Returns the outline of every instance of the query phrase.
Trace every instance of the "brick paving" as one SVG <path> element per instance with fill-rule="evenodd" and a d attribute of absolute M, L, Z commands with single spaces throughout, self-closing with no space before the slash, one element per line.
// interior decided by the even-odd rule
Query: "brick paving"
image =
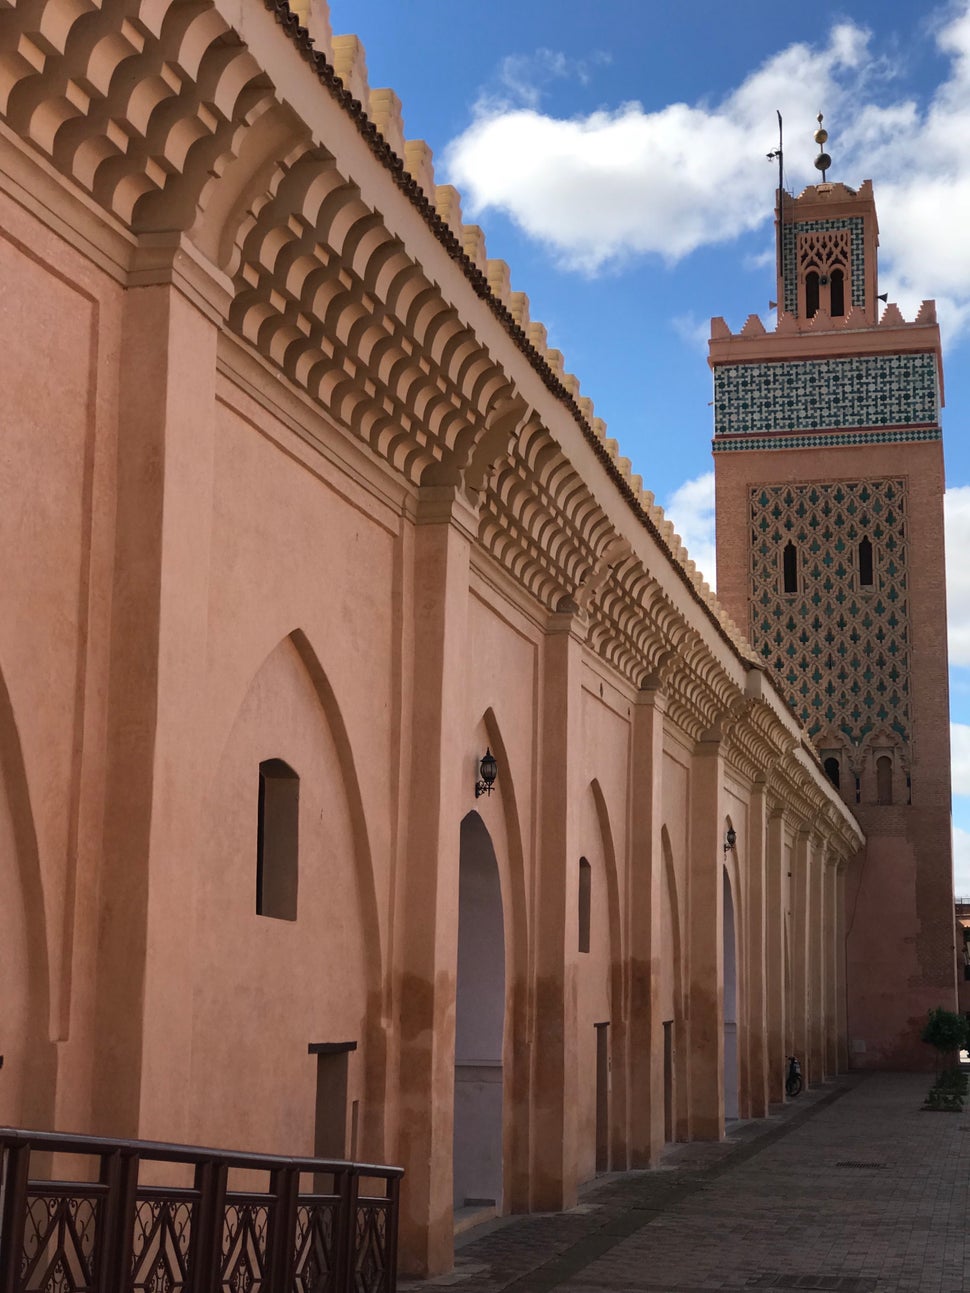
<path fill-rule="evenodd" d="M 580 1206 L 569 1212 L 502 1219 L 458 1248 L 454 1273 L 428 1281 L 400 1281 L 400 1290 L 454 1288 L 460 1293 L 543 1293 L 557 1289 L 586 1293 L 632 1290 L 695 1293 L 705 1290 L 824 1290 L 834 1293 L 957 1293 L 970 1288 L 970 1254 L 966 1235 L 970 1160 L 970 1114 L 921 1112 L 920 1103 L 932 1080 L 929 1075 L 879 1074 L 844 1078 L 806 1094 L 768 1119 L 736 1125 L 726 1143 L 672 1147 L 658 1170 L 605 1178 L 584 1192 Z"/>

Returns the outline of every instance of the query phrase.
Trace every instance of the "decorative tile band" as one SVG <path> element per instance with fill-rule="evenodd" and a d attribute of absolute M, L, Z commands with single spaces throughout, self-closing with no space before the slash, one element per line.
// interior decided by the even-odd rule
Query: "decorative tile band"
<path fill-rule="evenodd" d="M 712 441 L 712 452 L 717 453 L 762 450 L 778 450 L 837 447 L 854 445 L 938 441 L 942 440 L 942 430 L 938 428 L 916 428 L 894 431 L 872 432 L 823 433 L 812 435 L 741 436 L 723 439 L 717 438 Z"/>
<path fill-rule="evenodd" d="M 846 229 L 850 230 L 851 260 L 851 304 L 864 307 L 865 299 L 864 222 L 860 215 L 842 219 L 807 221 L 783 225 L 783 275 L 785 291 L 785 311 L 794 315 L 798 314 L 798 294 L 797 253 L 798 235 L 804 233 Z"/>
<path fill-rule="evenodd" d="M 938 399 L 936 359 L 932 353 L 874 355 L 765 363 L 720 365 L 714 369 L 715 434 L 742 434 L 793 431 L 815 432 L 826 429 L 887 427 L 938 423 Z"/>

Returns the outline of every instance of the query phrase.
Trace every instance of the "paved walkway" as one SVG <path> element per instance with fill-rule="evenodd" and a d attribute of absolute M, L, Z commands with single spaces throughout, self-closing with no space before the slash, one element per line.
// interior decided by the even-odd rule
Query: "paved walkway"
<path fill-rule="evenodd" d="M 831 1293 L 961 1293 L 970 1287 L 970 1245 L 967 1236 L 970 1171 L 970 1114 L 921 1112 L 919 1107 L 932 1079 L 924 1075 L 881 1074 L 845 1078 L 802 1096 L 772 1118 L 736 1126 L 726 1143 L 673 1147 L 658 1170 L 605 1178 L 584 1193 L 580 1206 L 570 1212 L 503 1219 L 459 1248 L 453 1274 L 426 1282 L 400 1282 L 401 1290 L 453 1288 L 460 1293 L 544 1293 L 557 1289 L 588 1293 L 628 1290 L 698 1293 L 702 1290 L 827 1290 Z"/>

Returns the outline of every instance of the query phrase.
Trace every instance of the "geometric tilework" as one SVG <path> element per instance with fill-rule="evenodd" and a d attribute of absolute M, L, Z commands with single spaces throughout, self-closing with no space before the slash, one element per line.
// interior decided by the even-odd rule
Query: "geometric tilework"
<path fill-rule="evenodd" d="M 849 229 L 851 242 L 851 303 L 864 308 L 865 302 L 865 275 L 863 221 L 861 215 L 842 219 L 805 221 L 794 224 L 785 223 L 783 230 L 783 275 L 785 291 L 784 308 L 786 312 L 798 316 L 798 280 L 796 248 L 799 234 L 832 230 Z"/>
<path fill-rule="evenodd" d="M 787 699 L 812 736 L 833 725 L 857 748 L 876 727 L 891 727 L 908 746 L 911 727 L 909 687 L 910 651 L 907 584 L 906 493 L 903 480 L 869 480 L 854 482 L 757 485 L 750 492 L 751 642 L 780 682 Z M 797 591 L 784 592 L 783 552 L 790 542 L 797 552 Z M 859 545 L 866 538 L 872 546 L 872 585 L 860 585 Z"/>
<path fill-rule="evenodd" d="M 871 432 L 820 433 L 809 435 L 791 435 L 780 433 L 769 437 L 757 436 L 743 436 L 715 439 L 712 444 L 712 452 L 717 453 L 745 451 L 840 447 L 841 446 L 936 441 L 942 440 L 942 431 L 938 428 L 909 428 L 902 430 Z"/>
<path fill-rule="evenodd" d="M 718 365 L 714 370 L 715 434 L 744 434 L 854 427 L 904 426 L 912 423 L 935 424 L 938 420 L 937 364 L 932 353 L 875 355 L 796 361 Z"/>

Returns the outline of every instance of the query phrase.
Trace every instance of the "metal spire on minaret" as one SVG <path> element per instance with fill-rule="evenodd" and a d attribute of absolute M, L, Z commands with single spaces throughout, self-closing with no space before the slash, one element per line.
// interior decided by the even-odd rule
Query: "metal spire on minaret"
<path fill-rule="evenodd" d="M 828 139 L 828 132 L 822 127 L 823 115 L 820 111 L 817 118 L 819 124 L 814 136 L 814 140 L 819 146 L 819 152 L 814 162 L 815 167 L 821 172 L 823 182 L 826 177 L 826 173 L 831 164 L 831 156 L 824 151 L 824 145 Z"/>

